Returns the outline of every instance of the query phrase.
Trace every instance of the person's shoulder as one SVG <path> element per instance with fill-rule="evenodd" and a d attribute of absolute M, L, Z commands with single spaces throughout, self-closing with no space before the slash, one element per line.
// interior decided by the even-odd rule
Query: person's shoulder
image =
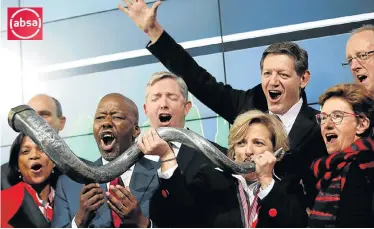
<path fill-rule="evenodd" d="M 9 168 L 9 163 L 8 162 L 1 165 L 1 171 L 5 171 L 6 170 Z"/>
<path fill-rule="evenodd" d="M 208 187 L 209 186 L 212 190 L 222 189 L 226 189 L 236 184 L 235 183 L 236 178 L 232 176 L 231 172 L 230 171 L 226 171 L 211 164 L 205 164 L 203 165 L 202 165 L 198 174 L 199 174 L 204 177 L 204 181 Z"/>
<path fill-rule="evenodd" d="M 316 109 L 315 109 L 309 105 L 306 104 L 302 106 L 301 110 L 305 111 L 303 112 L 309 114 L 313 116 L 320 113 L 320 111 Z"/>

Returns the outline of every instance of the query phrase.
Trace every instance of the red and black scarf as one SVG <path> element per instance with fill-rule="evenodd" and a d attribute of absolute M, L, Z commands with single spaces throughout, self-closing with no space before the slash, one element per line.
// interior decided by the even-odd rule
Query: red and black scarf
<path fill-rule="evenodd" d="M 354 161 L 364 173 L 369 181 L 374 182 L 373 176 L 374 170 L 374 139 L 371 138 L 357 139 L 352 145 L 342 152 L 334 153 L 326 157 L 321 158 L 317 160 L 312 164 L 311 168 L 318 181 L 316 186 L 319 191 L 309 217 L 309 225 L 332 227 L 336 225 L 336 218 L 339 207 L 340 195 L 345 185 L 347 173 L 352 162 Z"/>

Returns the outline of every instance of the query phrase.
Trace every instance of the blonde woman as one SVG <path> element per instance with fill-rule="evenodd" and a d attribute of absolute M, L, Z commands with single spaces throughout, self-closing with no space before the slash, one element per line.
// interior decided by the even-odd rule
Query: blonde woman
<path fill-rule="evenodd" d="M 237 117 L 234 124 L 230 130 L 228 156 L 239 163 L 251 160 L 256 163 L 256 172 L 236 176 L 213 168 L 209 165 L 203 166 L 195 177 L 191 185 L 186 185 L 185 178 L 179 169 L 176 160 L 169 160 L 161 165 L 161 172 L 172 174 L 169 178 L 160 178 L 162 191 L 158 195 L 164 195 L 164 208 L 159 210 L 158 217 L 164 217 L 170 227 L 305 227 L 307 222 L 306 208 L 303 199 L 303 194 L 301 185 L 293 179 L 298 179 L 288 176 L 281 180 L 273 178 L 273 169 L 277 158 L 272 154 L 281 148 L 287 151 L 288 147 L 287 135 L 280 121 L 274 116 L 257 111 L 249 111 Z M 165 144 L 165 148 L 159 147 L 159 158 L 174 158 L 173 152 Z M 145 145 L 140 146 L 146 154 L 152 151 L 147 148 L 159 144 L 159 137 L 154 135 L 154 142 L 149 142 Z"/>

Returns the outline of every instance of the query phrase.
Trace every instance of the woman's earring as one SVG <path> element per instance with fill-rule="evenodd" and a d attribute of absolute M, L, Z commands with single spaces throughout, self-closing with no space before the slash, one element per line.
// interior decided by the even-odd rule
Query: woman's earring
<path fill-rule="evenodd" d="M 54 169 L 52 169 L 52 173 L 54 173 Z"/>
<path fill-rule="evenodd" d="M 20 170 L 18 170 L 19 174 L 20 172 L 19 179 L 22 179 L 22 175 L 20 171 Z"/>

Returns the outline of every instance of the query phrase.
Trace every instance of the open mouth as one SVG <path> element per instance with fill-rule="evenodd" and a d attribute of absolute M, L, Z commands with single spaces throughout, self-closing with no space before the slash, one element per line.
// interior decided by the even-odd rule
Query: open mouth
<path fill-rule="evenodd" d="M 159 115 L 159 119 L 161 123 L 167 123 L 171 120 L 172 116 L 170 114 L 166 114 L 164 113 Z"/>
<path fill-rule="evenodd" d="M 112 149 L 115 142 L 115 137 L 113 133 L 111 132 L 104 132 L 100 134 L 101 141 L 101 145 L 103 150 L 108 151 L 110 151 Z"/>
<path fill-rule="evenodd" d="M 269 95 L 271 98 L 271 99 L 275 100 L 279 98 L 282 94 L 280 91 L 276 90 L 269 90 Z"/>
<path fill-rule="evenodd" d="M 325 135 L 327 142 L 327 143 L 331 143 L 335 142 L 338 137 L 338 135 L 331 133 Z"/>
<path fill-rule="evenodd" d="M 42 167 L 43 167 L 40 163 L 36 163 L 31 166 L 31 170 L 34 172 L 38 172 L 41 171 Z"/>
<path fill-rule="evenodd" d="M 365 75 L 358 75 L 357 78 L 360 82 L 362 82 L 366 80 L 367 78 L 367 76 Z"/>

